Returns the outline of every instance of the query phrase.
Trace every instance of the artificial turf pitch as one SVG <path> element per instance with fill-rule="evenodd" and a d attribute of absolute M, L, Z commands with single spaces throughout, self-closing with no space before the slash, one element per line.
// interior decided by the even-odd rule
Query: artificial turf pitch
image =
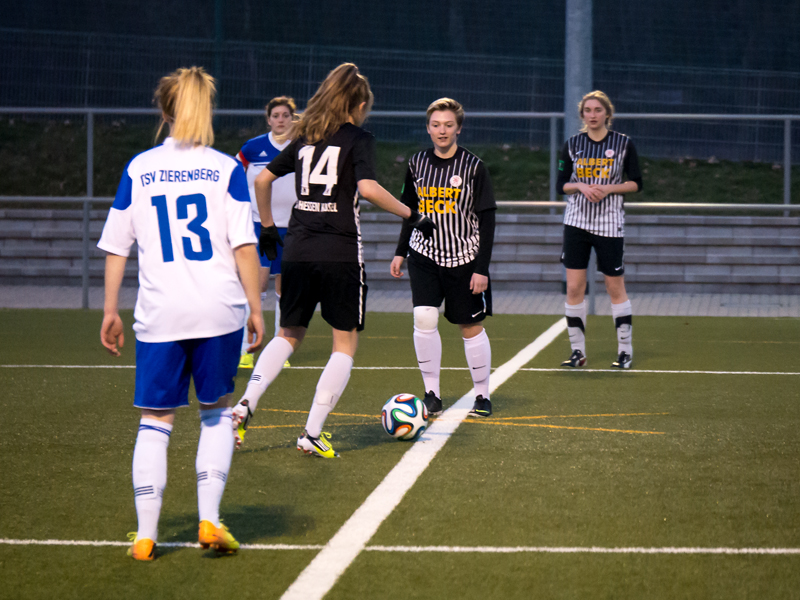
<path fill-rule="evenodd" d="M 490 421 L 464 422 L 326 597 L 331 598 L 791 598 L 800 590 L 800 554 L 784 552 L 800 549 L 800 418 L 799 319 L 635 317 L 633 370 L 607 373 L 616 348 L 611 318 L 590 317 L 587 330 L 588 366 L 583 370 L 549 370 L 570 354 L 565 332 L 492 395 L 495 413 Z M 321 460 L 301 455 L 295 448 L 320 371 L 330 353 L 330 333 L 317 315 L 302 348 L 264 396 L 242 450 L 236 452 L 220 514 L 242 544 L 286 544 L 286 549 L 251 549 L 221 559 L 197 548 L 163 546 L 155 563 L 138 563 L 125 556 L 125 546 L 11 545 L 7 540 L 122 541 L 136 525 L 129 474 L 139 414 L 132 406 L 134 369 L 0 367 L 0 540 L 0 598 L 186 598 L 190 597 L 279 598 L 324 545 L 379 484 L 410 446 L 385 436 L 377 418 L 384 401 L 397 392 L 423 393 L 414 357 L 410 315 L 370 313 L 355 366 L 408 368 L 356 370 L 328 426 L 340 460 Z M 99 343 L 99 311 L 1 310 L 0 315 L 0 365 L 133 365 L 132 331 L 120 359 L 109 357 Z M 197 411 L 179 410 L 169 449 L 169 474 L 160 527 L 160 542 L 195 542 L 197 529 L 194 459 L 199 430 Z M 501 315 L 487 321 L 495 366 L 502 365 L 556 321 L 556 317 Z M 780 554 L 736 554 L 567 551 L 593 549 L 779 549 Z M 470 390 L 467 370 L 444 370 L 441 385 L 446 408 Z M 466 367 L 457 329 L 441 320 L 445 367 Z M 239 372 L 236 394 L 242 393 L 250 372 Z"/>

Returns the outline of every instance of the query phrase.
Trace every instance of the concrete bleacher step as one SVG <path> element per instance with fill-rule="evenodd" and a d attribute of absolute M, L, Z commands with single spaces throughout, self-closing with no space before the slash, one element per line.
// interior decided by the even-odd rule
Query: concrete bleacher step
<path fill-rule="evenodd" d="M 629 215 L 626 220 L 626 284 L 631 291 L 663 292 L 800 293 L 800 217 L 746 217 L 643 215 Z M 71 208 L 20 208 L 0 209 L 0 282 L 7 284 L 79 284 L 83 271 L 83 210 Z M 564 272 L 560 262 L 563 228 L 561 215 L 498 212 L 491 275 L 497 287 L 553 291 L 561 291 Z M 407 276 L 397 281 L 389 273 L 389 265 L 394 254 L 401 223 L 397 217 L 380 211 L 364 209 L 361 216 L 365 264 L 370 284 L 383 289 L 407 289 Z M 105 254 L 95 247 L 109 209 L 90 210 L 89 276 L 93 283 L 103 282 Z M 135 284 L 137 263 L 135 250 L 127 263 L 125 285 Z"/>

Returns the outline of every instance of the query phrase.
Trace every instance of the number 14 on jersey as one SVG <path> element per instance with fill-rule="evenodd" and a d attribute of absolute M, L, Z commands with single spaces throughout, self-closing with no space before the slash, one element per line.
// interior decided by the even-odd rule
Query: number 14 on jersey
<path fill-rule="evenodd" d="M 301 195 L 310 196 L 309 185 L 325 185 L 324 196 L 331 196 L 333 188 L 338 182 L 338 162 L 340 147 L 336 146 L 330 146 L 325 149 L 312 169 L 312 164 L 315 147 L 309 145 L 301 148 L 297 154 L 302 163 L 301 188 Z"/>

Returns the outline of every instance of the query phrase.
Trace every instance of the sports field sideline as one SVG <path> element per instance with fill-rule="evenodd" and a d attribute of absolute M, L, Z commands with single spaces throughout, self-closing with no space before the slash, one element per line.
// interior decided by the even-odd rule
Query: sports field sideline
<path fill-rule="evenodd" d="M 138 414 L 131 406 L 134 365 L 132 334 L 120 360 L 108 357 L 98 343 L 99 310 L 0 310 L 1 458 L 5 480 L 0 492 L 0 597 L 34 598 L 235 596 L 239 598 L 530 598 L 619 597 L 788 598 L 800 588 L 800 485 L 797 480 L 800 371 L 795 364 L 800 338 L 797 299 L 773 297 L 756 308 L 752 298 L 739 307 L 789 311 L 789 318 L 706 318 L 690 316 L 648 316 L 635 305 L 634 368 L 624 373 L 608 369 L 617 345 L 609 316 L 590 317 L 587 329 L 588 368 L 574 371 L 557 368 L 569 350 L 555 298 L 553 314 L 495 316 L 486 324 L 493 346 L 495 416 L 486 421 L 462 420 L 473 399 L 456 328 L 443 325 L 443 399 L 450 408 L 417 444 L 397 443 L 382 432 L 377 415 L 383 402 L 397 392 L 423 393 L 414 357 L 410 314 L 380 314 L 376 306 L 404 300 L 374 292 L 350 387 L 328 424 L 343 458 L 325 462 L 300 455 L 293 447 L 320 370 L 328 356 L 331 338 L 319 318 L 314 321 L 305 345 L 263 399 L 243 449 L 236 454 L 221 513 L 244 547 L 238 556 L 217 559 L 197 548 L 194 460 L 198 429 L 195 410 L 179 413 L 169 451 L 170 473 L 160 530 L 161 557 L 153 564 L 136 563 L 124 556 L 125 533 L 135 527 L 129 468 Z M 248 373 L 239 373 L 236 392 L 242 392 Z M 674 310 L 662 294 L 659 311 Z"/>

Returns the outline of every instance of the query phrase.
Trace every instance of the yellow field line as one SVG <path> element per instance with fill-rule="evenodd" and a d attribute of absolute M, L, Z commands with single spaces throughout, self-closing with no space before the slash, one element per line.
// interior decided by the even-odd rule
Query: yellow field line
<path fill-rule="evenodd" d="M 302 424 L 290 424 L 286 425 L 279 425 L 257 426 L 249 426 L 248 429 L 263 429 L 286 428 L 295 428 L 302 427 Z M 331 427 L 349 425 L 374 425 L 374 423 L 362 422 L 355 422 L 353 423 L 330 423 L 326 424 L 326 427 Z"/>
<path fill-rule="evenodd" d="M 496 417 L 490 420 L 493 421 L 503 421 L 508 420 L 531 419 L 562 418 L 599 417 L 613 417 L 636 416 L 668 415 L 669 413 L 663 412 L 665 413 L 616 413 L 594 414 L 559 415 L 524 416 L 516 417 Z"/>
<path fill-rule="evenodd" d="M 380 419 L 380 415 L 354 414 L 356 413 L 343 413 L 331 412 L 330 415 L 338 416 L 357 417 Z M 293 413 L 298 414 L 308 414 L 309 411 L 296 410 L 282 409 L 266 408 L 262 410 L 273 412 Z"/>
<path fill-rule="evenodd" d="M 533 427 L 574 430 L 597 431 L 623 433 L 634 434 L 657 435 L 664 434 L 665 432 L 631 430 L 627 430 L 603 428 L 577 427 L 542 424 L 533 424 L 513 423 L 490 420 L 472 420 L 464 422 L 476 424 L 488 424 L 523 427 Z"/>

